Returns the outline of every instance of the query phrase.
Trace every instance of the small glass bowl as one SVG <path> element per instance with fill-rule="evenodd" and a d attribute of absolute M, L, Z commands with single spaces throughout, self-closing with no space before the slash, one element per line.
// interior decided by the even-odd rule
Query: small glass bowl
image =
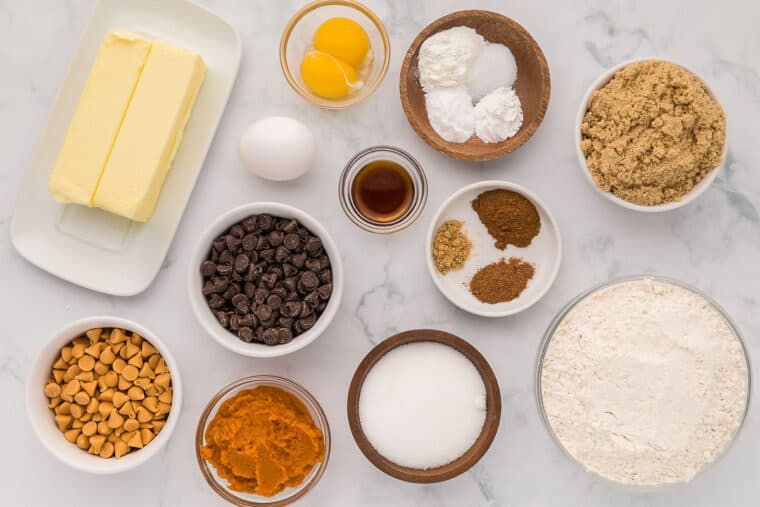
<path fill-rule="evenodd" d="M 292 380 L 276 376 L 261 375 L 242 378 L 221 389 L 208 403 L 201 416 L 197 427 L 195 440 L 196 458 L 202 474 L 209 485 L 221 498 L 238 507 L 279 507 L 289 505 L 304 496 L 314 488 L 323 475 L 329 459 L 331 446 L 331 439 L 328 421 L 320 405 L 308 391 Z M 301 484 L 292 488 L 287 488 L 277 495 L 269 497 L 233 491 L 217 473 L 214 467 L 201 456 L 200 449 L 205 443 L 205 434 L 208 424 L 216 414 L 221 404 L 242 390 L 255 388 L 261 386 L 274 386 L 284 390 L 298 398 L 308 410 L 316 426 L 323 433 L 325 452 L 323 461 L 315 465 Z"/>
<path fill-rule="evenodd" d="M 556 444 L 570 460 L 585 470 L 590 474 L 608 484 L 623 490 L 638 492 L 653 492 L 671 489 L 688 483 L 681 482 L 656 485 L 638 485 L 621 483 L 602 476 L 593 471 L 588 470 L 582 462 L 577 459 L 567 450 L 554 431 L 549 421 L 544 407 L 541 381 L 543 362 L 552 338 L 559 326 L 568 314 L 582 301 L 591 295 L 608 287 L 627 282 L 647 280 L 673 285 L 682 288 L 700 296 L 713 308 L 720 314 L 741 346 L 746 366 L 746 397 L 743 414 L 736 429 L 731 437 L 710 463 L 705 464 L 689 482 L 693 482 L 698 477 L 717 464 L 725 456 L 736 441 L 738 436 L 745 424 L 751 401 L 752 393 L 752 373 L 750 357 L 747 345 L 736 325 L 723 308 L 709 296 L 703 292 L 678 280 L 658 275 L 639 275 L 615 279 L 595 286 L 583 292 L 571 300 L 554 318 L 550 323 L 540 345 L 536 361 L 535 394 L 539 411 L 545 427 Z"/>
<path fill-rule="evenodd" d="M 363 101 L 379 87 L 387 72 L 390 60 L 390 41 L 383 23 L 370 9 L 353 0 L 315 0 L 298 10 L 285 26 L 280 44 L 280 59 L 282 70 L 287 81 L 294 90 L 311 103 L 327 109 L 344 109 Z M 367 33 L 373 58 L 364 84 L 362 88 L 339 99 L 327 99 L 314 94 L 305 84 L 300 74 L 301 61 L 312 43 L 315 32 L 321 23 L 333 17 L 345 17 L 357 22 Z"/>
<path fill-rule="evenodd" d="M 392 146 L 380 145 L 367 148 L 354 155 L 348 162 L 342 171 L 339 181 L 339 200 L 344 211 L 350 220 L 355 224 L 366 231 L 381 234 L 389 234 L 405 229 L 419 217 L 425 205 L 427 197 L 427 181 L 422 167 L 417 160 L 404 150 Z M 360 170 L 370 163 L 379 160 L 389 161 L 399 164 L 408 174 L 412 180 L 413 196 L 408 210 L 395 220 L 388 222 L 378 222 L 365 217 L 359 210 L 355 202 L 352 189 L 354 181 Z"/>

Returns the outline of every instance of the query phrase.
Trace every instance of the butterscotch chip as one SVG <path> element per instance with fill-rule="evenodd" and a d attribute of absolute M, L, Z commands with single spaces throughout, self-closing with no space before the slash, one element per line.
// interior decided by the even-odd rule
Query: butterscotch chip
<path fill-rule="evenodd" d="M 127 443 L 130 447 L 137 448 L 141 448 L 143 447 L 143 443 L 139 431 L 134 431 L 136 432 L 131 433 L 130 439 Z"/>
<path fill-rule="evenodd" d="M 91 343 L 95 343 L 95 342 L 99 341 L 101 334 L 101 328 L 94 328 L 89 330 L 85 333 Z"/>
<path fill-rule="evenodd" d="M 145 423 L 151 421 L 153 418 L 153 414 L 150 413 L 150 411 L 143 407 L 138 407 L 137 411 L 137 420 L 141 423 Z"/>
<path fill-rule="evenodd" d="M 130 358 L 140 353 L 140 348 L 136 345 L 132 343 L 128 342 L 125 346 L 126 352 L 126 358 Z"/>
<path fill-rule="evenodd" d="M 70 362 L 71 361 L 73 357 L 72 352 L 72 347 L 70 346 L 63 346 L 60 352 L 61 354 L 61 359 L 66 363 Z"/>
<path fill-rule="evenodd" d="M 100 355 L 102 349 L 103 343 L 101 342 L 97 342 L 85 349 L 85 353 L 95 359 L 98 359 Z"/>
<path fill-rule="evenodd" d="M 121 374 L 123 370 L 126 365 L 126 362 L 121 357 L 115 359 L 112 365 L 112 370 L 118 374 Z"/>
<path fill-rule="evenodd" d="M 143 366 L 144 362 L 142 356 L 138 353 L 130 358 L 127 365 L 131 365 L 139 369 Z"/>
<path fill-rule="evenodd" d="M 167 390 L 159 395 L 158 397 L 159 401 L 160 401 L 167 404 L 171 404 L 173 396 L 172 394 L 172 390 Z"/>
<path fill-rule="evenodd" d="M 101 401 L 98 406 L 98 411 L 102 416 L 107 417 L 110 415 L 111 411 L 113 411 L 113 405 L 111 402 L 105 401 Z"/>
<path fill-rule="evenodd" d="M 103 349 L 99 358 L 102 363 L 107 365 L 111 365 L 115 361 L 116 357 L 111 347 L 109 345 Z"/>
<path fill-rule="evenodd" d="M 64 361 L 64 359 L 60 357 L 53 363 L 53 368 L 59 369 L 63 369 L 64 370 L 68 368 L 68 362 Z"/>
<path fill-rule="evenodd" d="M 80 434 L 77 438 L 76 443 L 78 447 L 85 450 L 89 448 L 89 439 L 86 435 L 82 434 Z"/>
<path fill-rule="evenodd" d="M 108 425 L 107 421 L 101 421 L 97 423 L 97 430 L 99 434 L 104 435 L 110 435 L 113 430 Z"/>
<path fill-rule="evenodd" d="M 104 436 L 100 435 L 95 435 L 90 437 L 90 444 L 93 449 L 98 453 L 101 451 L 102 447 L 105 443 L 106 442 L 106 438 Z"/>
<path fill-rule="evenodd" d="M 122 415 L 130 417 L 130 418 L 135 417 L 135 411 L 134 406 L 132 402 L 127 402 L 119 409 L 119 413 Z"/>
<path fill-rule="evenodd" d="M 70 396 L 73 396 L 79 392 L 81 388 L 79 380 L 72 380 L 68 383 L 67 383 L 63 390 L 63 394 Z"/>
<path fill-rule="evenodd" d="M 143 406 L 153 413 L 158 412 L 159 406 L 159 402 L 158 397 L 152 396 L 146 397 L 143 401 Z"/>
<path fill-rule="evenodd" d="M 154 385 L 155 384 L 161 388 L 166 389 L 169 387 L 171 380 L 170 374 L 168 373 L 162 373 L 156 377 L 154 381 Z"/>
<path fill-rule="evenodd" d="M 64 432 L 64 436 L 68 441 L 75 444 L 78 437 L 82 431 L 81 429 L 71 429 Z"/>
<path fill-rule="evenodd" d="M 77 366 L 79 365 L 74 364 L 74 365 L 69 366 L 67 370 L 66 371 L 66 375 L 68 376 L 70 380 L 75 378 L 75 377 L 81 373 L 81 369 Z"/>
<path fill-rule="evenodd" d="M 121 457 L 129 452 L 129 448 L 126 443 L 120 440 L 119 440 L 115 442 L 114 447 L 114 455 L 117 459 Z"/>
<path fill-rule="evenodd" d="M 143 341 L 141 347 L 141 353 L 144 358 L 147 358 L 158 352 L 156 348 L 151 344 L 147 341 Z"/>
<path fill-rule="evenodd" d="M 77 359 L 81 358 L 85 353 L 85 347 L 83 344 L 80 343 L 76 344 L 72 347 L 72 356 Z"/>
<path fill-rule="evenodd" d="M 100 458 L 105 458 L 107 459 L 113 456 L 114 452 L 114 445 L 110 441 L 106 441 L 103 445 L 99 454 Z"/>
<path fill-rule="evenodd" d="M 53 377 L 56 383 L 61 384 L 63 383 L 63 379 L 65 374 L 65 371 L 60 369 L 54 369 L 53 372 Z"/>
<path fill-rule="evenodd" d="M 53 409 L 62 403 L 63 400 L 59 397 L 54 397 L 56 398 L 50 398 L 48 405 L 48 408 Z"/>
<path fill-rule="evenodd" d="M 122 391 L 127 391 L 132 385 L 132 383 L 121 376 L 119 378 L 118 385 L 118 389 Z"/>
<path fill-rule="evenodd" d="M 131 343 L 140 346 L 144 340 L 144 338 L 139 334 L 135 332 L 133 332 L 130 339 Z"/>
<path fill-rule="evenodd" d="M 106 401 L 110 402 L 112 401 L 115 394 L 115 393 L 114 389 L 107 389 L 102 391 L 98 397 L 100 401 Z"/>
<path fill-rule="evenodd" d="M 116 344 L 121 343 L 127 341 L 128 337 L 127 336 L 122 329 L 117 328 L 113 328 L 110 333 L 109 342 L 112 344 Z"/>
<path fill-rule="evenodd" d="M 92 356 L 88 355 L 83 355 L 85 356 L 80 357 L 77 364 L 82 371 L 87 372 L 91 371 L 95 365 L 95 360 Z"/>
<path fill-rule="evenodd" d="M 79 391 L 74 397 L 75 402 L 80 405 L 86 406 L 89 402 L 90 401 L 90 397 L 86 392 L 82 391 Z"/>
<path fill-rule="evenodd" d="M 140 437 L 143 444 L 143 445 L 147 445 L 150 441 L 152 441 L 155 435 L 148 429 L 144 428 L 140 430 Z"/>
<path fill-rule="evenodd" d="M 60 414 L 62 415 L 55 415 L 54 419 L 59 428 L 62 432 L 67 430 L 71 426 L 73 419 L 70 415 L 66 415 Z"/>
<path fill-rule="evenodd" d="M 85 412 L 81 416 L 78 420 L 81 422 L 85 423 L 91 420 L 92 416 L 93 415 Z M 72 407 L 74 406 L 73 404 Z"/>
<path fill-rule="evenodd" d="M 81 429 L 85 423 L 86 422 L 84 422 L 80 420 L 74 420 L 72 424 L 71 423 L 71 428 L 77 429 Z"/>
<path fill-rule="evenodd" d="M 98 411 L 99 407 L 99 403 L 98 399 L 93 397 L 88 404 L 86 409 L 87 413 L 94 414 Z"/>
<path fill-rule="evenodd" d="M 150 379 L 140 377 L 142 378 L 137 378 L 134 382 L 135 385 L 138 386 L 144 390 L 146 390 L 146 394 L 148 394 L 147 391 L 151 386 L 151 384 Z"/>
<path fill-rule="evenodd" d="M 97 375 L 102 376 L 108 372 L 109 371 L 108 366 L 103 363 L 99 361 L 97 361 L 94 367 L 94 371 Z"/>
<path fill-rule="evenodd" d="M 124 426 L 125 431 L 131 432 L 137 430 L 139 427 L 139 423 L 137 419 L 131 418 L 126 421 L 125 422 L 123 428 Z"/>
<path fill-rule="evenodd" d="M 77 405 L 71 405 L 69 409 L 70 413 L 70 415 L 76 419 L 81 419 L 84 414 L 85 410 L 81 405 L 75 404 Z"/>
<path fill-rule="evenodd" d="M 138 368 L 130 364 L 123 369 L 121 374 L 123 378 L 130 382 L 134 381 L 138 376 L 139 371 Z"/>
<path fill-rule="evenodd" d="M 89 437 L 96 434 L 97 430 L 97 423 L 92 421 L 90 421 L 85 424 L 82 428 L 82 432 L 84 435 Z"/>
<path fill-rule="evenodd" d="M 113 410 L 109 417 L 108 422 L 108 426 L 113 429 L 123 426 L 124 418 L 117 412 Z"/>
<path fill-rule="evenodd" d="M 143 390 L 139 387 L 138 386 L 134 386 L 130 388 L 129 387 L 128 393 L 127 393 L 130 399 L 133 400 L 139 401 L 144 399 L 145 398 L 145 394 Z"/>
<path fill-rule="evenodd" d="M 59 385 L 55 383 L 48 383 L 45 387 L 45 395 L 49 397 L 50 398 L 55 398 L 61 395 L 61 389 Z"/>
<path fill-rule="evenodd" d="M 113 403 L 114 407 L 119 408 L 126 402 L 129 401 L 129 396 L 119 391 L 115 391 L 113 397 Z"/>
<path fill-rule="evenodd" d="M 87 382 L 94 381 L 94 375 L 92 371 L 87 371 L 89 372 L 82 372 L 78 374 L 74 377 L 75 379 L 80 381 L 81 382 Z"/>

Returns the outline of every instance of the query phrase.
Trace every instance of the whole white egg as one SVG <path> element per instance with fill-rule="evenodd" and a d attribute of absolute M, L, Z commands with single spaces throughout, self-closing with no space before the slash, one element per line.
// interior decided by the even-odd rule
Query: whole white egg
<path fill-rule="evenodd" d="M 262 119 L 248 126 L 242 133 L 238 148 L 239 157 L 242 163 L 251 174 L 267 179 L 277 181 L 287 181 L 300 177 L 310 169 L 314 160 L 316 149 L 316 143 L 312 131 L 303 123 L 292 118 L 281 116 L 275 116 Z"/>

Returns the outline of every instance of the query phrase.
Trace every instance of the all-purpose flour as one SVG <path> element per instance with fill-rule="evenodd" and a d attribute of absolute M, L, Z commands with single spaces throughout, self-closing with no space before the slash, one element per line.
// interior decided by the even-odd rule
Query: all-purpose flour
<path fill-rule="evenodd" d="M 747 370 L 742 348 L 724 319 L 703 297 L 673 284 L 651 280 L 621 282 L 597 291 L 579 303 L 566 315 L 552 338 L 543 361 L 541 384 L 544 408 L 551 427 L 567 451 L 591 471 L 619 483 L 649 485 L 688 481 L 716 457 L 731 439 L 743 417 L 747 396 Z"/>

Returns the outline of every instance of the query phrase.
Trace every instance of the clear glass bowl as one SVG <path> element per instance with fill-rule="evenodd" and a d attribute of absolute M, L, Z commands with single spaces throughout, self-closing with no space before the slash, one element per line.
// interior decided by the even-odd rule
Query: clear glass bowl
<path fill-rule="evenodd" d="M 314 488 L 323 475 L 329 459 L 331 446 L 331 439 L 328 421 L 320 405 L 310 393 L 294 381 L 277 376 L 259 375 L 241 379 L 230 384 L 220 390 L 208 403 L 201 416 L 197 427 L 195 440 L 196 458 L 202 474 L 209 485 L 221 498 L 239 507 L 277 507 L 289 505 L 304 496 Z M 323 461 L 315 465 L 301 484 L 296 487 L 288 488 L 275 496 L 269 497 L 232 491 L 214 468 L 201 456 L 200 449 L 205 443 L 205 434 L 208 424 L 216 414 L 221 404 L 242 390 L 255 388 L 260 386 L 273 386 L 283 389 L 296 397 L 305 405 L 316 425 L 323 433 L 325 452 Z"/>
<path fill-rule="evenodd" d="M 541 382 L 543 361 L 552 338 L 560 324 L 568 314 L 579 303 L 594 293 L 605 288 L 625 282 L 648 280 L 674 285 L 682 288 L 701 296 L 721 315 L 740 344 L 744 355 L 747 376 L 746 380 L 747 392 L 743 413 L 740 422 L 730 439 L 712 461 L 701 468 L 692 480 L 717 464 L 726 454 L 735 442 L 746 421 L 752 394 L 751 384 L 752 374 L 748 348 L 736 325 L 721 306 L 705 293 L 678 280 L 658 275 L 638 275 L 612 280 L 593 287 L 583 292 L 570 301 L 552 320 L 542 340 L 537 357 L 536 370 L 536 398 L 540 414 L 547 430 L 560 449 L 575 463 L 595 477 L 606 483 L 621 489 L 638 492 L 646 492 L 667 490 L 687 483 L 670 483 L 653 486 L 641 486 L 619 483 L 588 469 L 566 449 L 554 431 L 546 414 L 542 396 L 542 387 Z"/>
<path fill-rule="evenodd" d="M 342 171 L 339 181 L 339 199 L 344 212 L 353 223 L 368 232 L 383 234 L 393 233 L 404 229 L 413 223 L 419 216 L 424 208 L 427 197 L 427 181 L 422 167 L 417 160 L 404 150 L 390 146 L 381 145 L 367 148 L 354 155 L 348 162 Z M 364 216 L 359 210 L 355 202 L 352 189 L 355 178 L 361 169 L 371 162 L 379 160 L 390 161 L 397 163 L 408 173 L 412 180 L 413 193 L 412 200 L 408 210 L 396 219 L 388 222 L 376 222 Z"/>
<path fill-rule="evenodd" d="M 283 32 L 280 45 L 280 60 L 283 73 L 290 86 L 299 94 L 313 104 L 330 109 L 344 109 L 363 101 L 379 87 L 387 72 L 390 60 L 390 41 L 383 23 L 370 9 L 353 0 L 316 0 L 299 9 L 288 22 Z M 333 17 L 345 17 L 357 22 L 367 33 L 373 58 L 369 66 L 363 87 L 339 99 L 327 99 L 314 94 L 305 84 L 300 73 L 301 62 L 308 49 L 312 44 L 314 35 L 320 24 Z"/>

